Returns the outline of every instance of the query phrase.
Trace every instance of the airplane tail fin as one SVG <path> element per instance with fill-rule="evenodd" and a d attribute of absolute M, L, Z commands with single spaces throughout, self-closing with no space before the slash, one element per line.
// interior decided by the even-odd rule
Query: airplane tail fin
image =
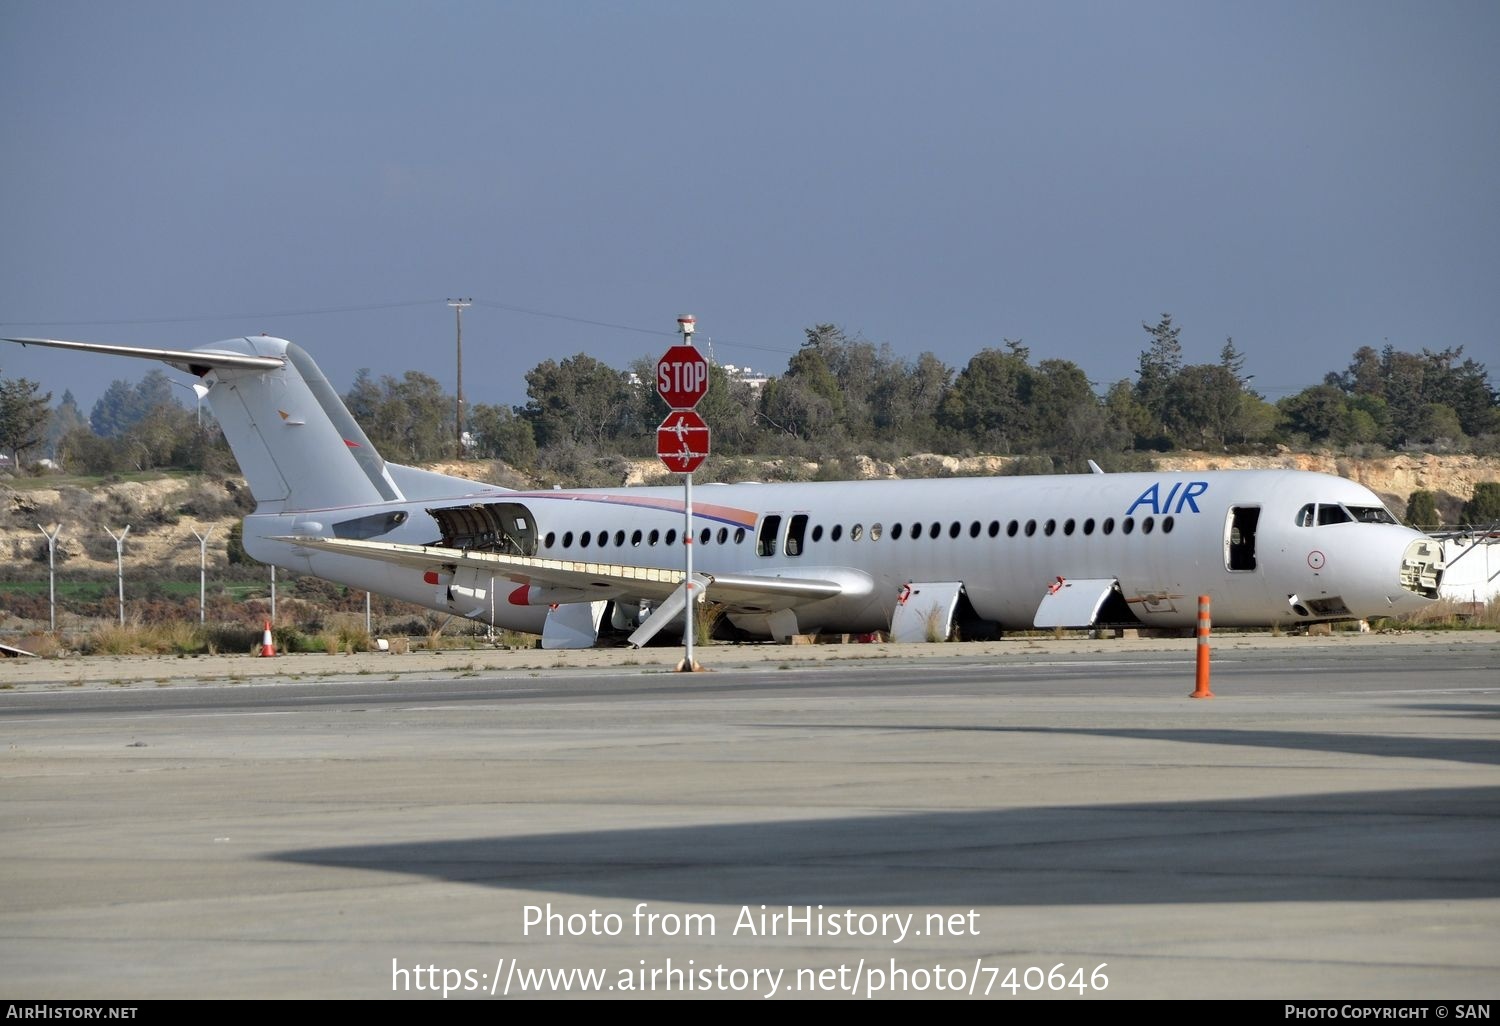
<path fill-rule="evenodd" d="M 173 350 L 36 339 L 9 339 L 24 345 L 38 345 L 158 360 L 198 376 L 213 414 L 220 425 L 262 513 L 321 509 L 404 499 L 383 460 L 310 356 L 300 347 L 284 339 L 260 336 L 232 339 L 194 350 Z"/>

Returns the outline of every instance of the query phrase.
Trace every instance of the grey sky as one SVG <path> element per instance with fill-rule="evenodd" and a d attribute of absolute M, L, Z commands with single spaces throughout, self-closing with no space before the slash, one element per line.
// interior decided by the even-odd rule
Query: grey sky
<path fill-rule="evenodd" d="M 446 297 L 473 297 L 464 320 L 464 389 L 471 402 L 525 402 L 524 372 L 542 360 L 586 352 L 620 368 L 666 347 L 678 313 L 692 312 L 718 360 L 779 373 L 811 324 L 828 321 L 910 359 L 928 349 L 957 369 L 979 349 L 1019 338 L 1040 358 L 1080 363 L 1100 387 L 1134 375 L 1147 321 L 1174 314 L 1189 363 L 1212 362 L 1232 335 L 1260 389 L 1275 400 L 1346 366 L 1356 347 L 1463 348 L 1500 375 L 1500 152 L 1500 4 L 1476 2 L 893 2 L 881 0 L 404 3 L 3 0 L 0 24 L 0 332 L 179 348 L 261 331 L 297 340 L 343 390 L 362 366 L 378 376 L 422 368 L 453 389 L 454 319 Z M 143 364 L 3 346 L 0 373 L 74 390 L 86 412 L 112 378 L 139 379 Z"/>

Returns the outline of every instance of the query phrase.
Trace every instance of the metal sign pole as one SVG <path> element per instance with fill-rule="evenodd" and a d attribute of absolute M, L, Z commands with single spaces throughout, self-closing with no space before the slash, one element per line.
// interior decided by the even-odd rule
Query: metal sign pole
<path fill-rule="evenodd" d="M 694 626 L 693 615 L 694 597 L 693 570 L 692 478 L 691 472 L 684 476 L 685 503 L 684 508 L 685 584 L 685 624 L 684 628 L 685 656 L 684 665 L 680 668 L 691 673 L 695 668 L 693 645 Z"/>
<path fill-rule="evenodd" d="M 693 647 L 694 624 L 693 561 L 692 470 L 684 475 L 684 534 L 685 576 L 684 585 L 685 605 L 684 634 L 685 658 L 682 670 L 690 672 L 696 669 Z M 692 345 L 696 319 L 690 315 L 683 315 L 678 318 L 679 329 L 686 345 Z"/>
<path fill-rule="evenodd" d="M 671 411 L 657 430 L 657 454 L 669 470 L 682 473 L 684 488 L 683 518 L 684 576 L 681 589 L 684 600 L 683 623 L 684 659 L 677 669 L 690 672 L 700 669 L 694 658 L 694 605 L 697 597 L 693 560 L 693 535 L 692 474 L 708 453 L 709 431 L 694 410 L 707 391 L 709 378 L 707 361 L 693 346 L 694 316 L 686 314 L 678 317 L 678 329 L 684 340 L 670 347 L 657 364 L 657 393 Z M 701 441 L 703 452 L 693 451 Z"/>

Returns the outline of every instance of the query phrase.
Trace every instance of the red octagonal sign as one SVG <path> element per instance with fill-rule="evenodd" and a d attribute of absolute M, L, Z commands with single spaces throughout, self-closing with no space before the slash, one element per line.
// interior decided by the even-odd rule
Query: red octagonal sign
<path fill-rule="evenodd" d="M 709 386 L 709 372 L 708 363 L 704 355 L 691 345 L 680 344 L 671 346 L 657 363 L 657 392 L 672 410 L 692 410 L 706 394 Z"/>
<path fill-rule="evenodd" d="M 698 414 L 691 410 L 673 410 L 657 428 L 657 454 L 669 471 L 686 474 L 695 471 L 710 453 L 710 429 Z"/>

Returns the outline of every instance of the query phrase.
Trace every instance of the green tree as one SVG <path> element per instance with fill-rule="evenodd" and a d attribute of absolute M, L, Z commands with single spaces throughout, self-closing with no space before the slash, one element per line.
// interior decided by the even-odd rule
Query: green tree
<path fill-rule="evenodd" d="M 1409 496 L 1404 518 L 1404 522 L 1413 528 L 1422 529 L 1441 526 L 1441 519 L 1437 507 L 1434 493 L 1428 490 L 1415 490 Z"/>
<path fill-rule="evenodd" d="M 437 380 L 422 372 L 407 370 L 399 380 L 388 385 L 389 398 L 382 410 L 382 421 L 399 436 L 398 454 L 413 461 L 440 459 L 453 453 L 455 404 L 454 397 L 444 392 Z"/>
<path fill-rule="evenodd" d="M 260 565 L 257 561 L 250 557 L 243 545 L 243 520 L 236 520 L 231 525 L 226 543 L 226 552 L 227 562 L 231 565 Z"/>
<path fill-rule="evenodd" d="M 1149 432 L 1150 416 L 1136 399 L 1134 384 L 1127 379 L 1122 379 L 1109 387 L 1105 394 L 1103 402 L 1106 419 L 1112 429 L 1124 433 L 1127 446 L 1134 448 L 1134 441 Z"/>
<path fill-rule="evenodd" d="M 1326 374 L 1325 384 L 1340 388 L 1349 398 L 1348 409 L 1369 414 L 1367 422 L 1355 412 L 1354 431 L 1394 447 L 1419 442 L 1461 444 L 1468 438 L 1488 435 L 1500 429 L 1500 397 L 1490 385 L 1485 367 L 1471 358 L 1462 358 L 1462 347 L 1416 353 L 1401 352 L 1388 344 L 1379 354 L 1369 345 L 1358 349 L 1346 372 Z"/>
<path fill-rule="evenodd" d="M 835 422 L 844 423 L 846 415 L 846 396 L 828 361 L 831 344 L 809 342 L 789 360 L 782 382 L 794 382 L 807 392 L 821 399 Z"/>
<path fill-rule="evenodd" d="M 99 437 L 85 425 L 68 432 L 59 443 L 58 457 L 65 469 L 72 473 L 100 476 L 121 472 L 132 466 L 126 447 L 121 440 Z"/>
<path fill-rule="evenodd" d="M 1107 459 L 1127 446 L 1131 436 L 1112 422 L 1105 404 L 1095 393 L 1082 368 L 1070 361 L 1051 359 L 1042 361 L 1031 374 L 1030 405 L 1035 421 L 1031 451 L 1051 456 L 1056 470 L 1081 473 L 1087 470 L 1089 460 Z"/>
<path fill-rule="evenodd" d="M 14 458 L 17 468 L 21 465 L 23 456 L 43 441 L 49 416 L 48 406 L 52 393 L 40 393 L 38 383 L 24 378 L 8 379 L 0 378 L 0 450 Z"/>
<path fill-rule="evenodd" d="M 1463 434 L 1474 436 L 1488 433 L 1500 426 L 1500 398 L 1490 386 L 1486 369 L 1471 358 L 1459 362 L 1463 346 L 1438 352 L 1422 351 L 1427 366 L 1424 376 L 1424 398 L 1430 404 L 1437 404 L 1452 410 Z"/>
<path fill-rule="evenodd" d="M 1386 377 L 1384 395 L 1389 413 L 1391 432 L 1389 444 L 1398 447 L 1416 439 L 1421 433 L 1426 403 L 1424 399 L 1426 361 L 1414 354 L 1399 352 L 1388 346 L 1381 356 Z"/>
<path fill-rule="evenodd" d="M 1275 405 L 1254 394 L 1247 393 L 1240 411 L 1237 440 L 1243 442 L 1262 443 L 1274 437 L 1279 421 L 1279 414 Z"/>
<path fill-rule="evenodd" d="M 1240 432 L 1240 418 L 1246 398 L 1240 380 L 1230 368 L 1224 365 L 1203 364 L 1184 367 L 1173 377 L 1166 391 L 1162 423 L 1176 446 L 1203 449 L 1223 448 L 1229 439 Z"/>
<path fill-rule="evenodd" d="M 823 323 L 806 330 L 803 346 L 790 361 L 784 379 L 796 379 L 802 387 L 771 397 L 772 405 L 796 403 L 804 414 L 830 412 L 848 443 L 868 450 L 878 444 L 905 450 L 934 441 L 938 406 L 952 381 L 952 372 L 930 353 L 923 353 L 912 366 L 896 356 L 890 346 L 851 337 L 835 325 Z M 771 416 L 769 406 L 761 413 Z"/>
<path fill-rule="evenodd" d="M 872 398 L 876 437 L 897 445 L 907 452 L 931 448 L 938 443 L 938 415 L 941 404 L 953 381 L 953 371 L 930 352 L 922 352 L 914 364 L 906 365 L 893 361 L 881 367 Z"/>
<path fill-rule="evenodd" d="M 786 377 L 805 377 L 805 383 L 829 402 L 847 433 L 853 436 L 868 436 L 873 415 L 869 407 L 874 385 L 876 357 L 873 345 L 850 338 L 836 325 L 820 324 L 805 330 L 805 340 L 801 350 L 789 361 Z"/>
<path fill-rule="evenodd" d="M 71 432 L 80 428 L 87 429 L 87 421 L 83 416 L 70 389 L 65 391 L 62 398 L 51 411 L 46 430 L 46 450 L 52 458 L 60 460 L 60 446 L 63 438 Z"/>
<path fill-rule="evenodd" d="M 346 407 L 357 422 L 369 435 L 379 416 L 381 404 L 384 398 L 384 393 L 379 383 L 375 381 L 368 368 L 360 368 L 356 373 L 354 381 L 349 391 L 342 397 Z"/>
<path fill-rule="evenodd" d="M 1249 392 L 1249 382 L 1252 377 L 1243 374 L 1246 358 L 1235 345 L 1232 337 L 1228 337 L 1220 352 L 1220 364 L 1234 379 L 1241 388 Z"/>
<path fill-rule="evenodd" d="M 360 369 L 353 385 L 343 398 L 346 405 L 379 453 L 402 462 L 419 462 L 440 459 L 452 454 L 454 446 L 454 401 L 429 374 L 412 370 L 405 372 L 400 379 L 387 375 L 376 383 L 365 369 Z"/>
<path fill-rule="evenodd" d="M 1500 523 L 1500 482 L 1480 482 L 1475 485 L 1472 497 L 1463 507 L 1461 516 L 1464 523 L 1474 527 L 1487 528 Z"/>
<path fill-rule="evenodd" d="M 631 407 L 631 391 L 626 375 L 581 352 L 559 362 L 548 359 L 526 374 L 529 400 L 523 414 L 531 422 L 538 445 L 547 447 L 566 442 L 599 450 L 619 434 Z"/>
<path fill-rule="evenodd" d="M 1385 372 L 1380 355 L 1373 347 L 1363 346 L 1356 351 L 1349 367 L 1337 383 L 1347 392 L 1354 395 L 1384 397 L 1385 391 Z"/>
<path fill-rule="evenodd" d="M 1008 352 L 989 347 L 976 354 L 958 374 L 939 410 L 940 422 L 960 434 L 968 443 L 994 453 L 1028 452 L 1033 436 L 1033 424 L 1028 407 L 1034 382 L 1033 373 L 1027 362 L 1029 351 L 1017 341 L 1007 343 Z"/>
<path fill-rule="evenodd" d="M 1336 385 L 1325 384 L 1311 387 L 1282 400 L 1278 405 L 1284 423 L 1290 430 L 1306 437 L 1309 442 L 1327 442 L 1346 435 L 1349 428 L 1349 414 L 1346 397 Z"/>
<path fill-rule="evenodd" d="M 1167 418 L 1168 390 L 1182 367 L 1182 349 L 1179 336 L 1181 329 L 1173 324 L 1171 313 L 1164 313 L 1157 325 L 1141 324 L 1151 338 L 1148 347 L 1141 352 L 1135 392 L 1135 400 L 1148 416 L 1148 435 L 1139 441 L 1157 447 L 1163 447 L 1168 443 L 1166 423 Z"/>
<path fill-rule="evenodd" d="M 721 366 L 711 363 L 709 369 L 709 390 L 696 409 L 710 427 L 712 451 L 719 456 L 746 455 L 753 451 L 757 435 L 756 417 L 758 398 L 753 388 L 746 382 L 730 378 Z M 655 393 L 654 385 L 651 389 L 655 402 L 645 426 L 651 453 L 655 452 L 655 429 L 667 412 L 666 406 Z"/>
<path fill-rule="evenodd" d="M 475 403 L 469 410 L 469 429 L 474 438 L 473 454 L 482 458 L 500 459 L 517 468 L 530 468 L 536 463 L 537 447 L 531 424 L 509 407 Z"/>
<path fill-rule="evenodd" d="M 132 464 L 140 471 L 169 466 L 183 467 L 200 462 L 201 449 L 193 444 L 197 434 L 195 414 L 174 403 L 164 403 L 153 406 L 139 419 L 129 426 L 116 441 L 122 443 Z"/>
<path fill-rule="evenodd" d="M 1435 444 L 1441 449 L 1452 449 L 1464 440 L 1464 433 L 1460 419 L 1456 411 L 1445 403 L 1428 403 L 1423 408 L 1422 415 L 1415 425 L 1413 441 Z"/>
<path fill-rule="evenodd" d="M 759 419 L 775 433 L 803 440 L 817 439 L 826 444 L 835 444 L 842 441 L 842 430 L 834 404 L 811 383 L 806 375 L 788 376 L 766 382 L 761 391 L 758 412 Z"/>
<path fill-rule="evenodd" d="M 96 403 L 90 415 L 90 424 L 95 433 L 107 439 L 120 437 L 142 420 L 155 408 L 162 405 L 179 406 L 172 391 L 171 380 L 161 370 L 152 370 L 134 385 L 122 380 L 115 380 Z"/>

